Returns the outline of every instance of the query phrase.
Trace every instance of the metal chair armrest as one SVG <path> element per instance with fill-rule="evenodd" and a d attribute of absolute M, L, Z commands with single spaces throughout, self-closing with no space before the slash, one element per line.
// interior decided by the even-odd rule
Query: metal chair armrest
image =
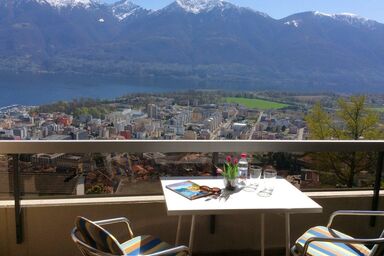
<path fill-rule="evenodd" d="M 384 238 L 364 239 L 354 239 L 334 238 L 314 237 L 310 237 L 306 242 L 304 246 L 303 255 L 306 255 L 308 248 L 310 244 L 311 243 L 316 241 L 317 242 L 336 242 L 340 243 L 359 244 L 379 244 L 384 243 Z"/>
<path fill-rule="evenodd" d="M 119 218 L 106 219 L 94 221 L 93 222 L 99 225 L 105 225 L 119 223 L 123 222 L 130 223 L 130 221 L 125 217 L 117 217 Z"/>
<path fill-rule="evenodd" d="M 348 210 L 338 210 L 340 211 L 336 211 L 331 214 L 327 227 L 330 228 L 335 217 L 338 216 L 380 216 L 384 217 L 384 211 L 366 211 Z"/>
<path fill-rule="evenodd" d="M 133 238 L 134 236 L 132 229 L 130 225 L 130 221 L 125 217 L 120 217 L 118 218 L 108 219 L 96 221 L 93 222 L 101 226 L 106 225 L 108 225 L 120 223 L 125 223 L 127 226 L 128 231 L 130 238 Z"/>
<path fill-rule="evenodd" d="M 177 253 L 181 252 L 185 252 L 187 256 L 190 255 L 190 249 L 186 246 L 180 246 L 172 248 L 165 250 L 161 251 L 151 254 L 146 255 L 149 256 L 155 256 L 168 255 Z"/>

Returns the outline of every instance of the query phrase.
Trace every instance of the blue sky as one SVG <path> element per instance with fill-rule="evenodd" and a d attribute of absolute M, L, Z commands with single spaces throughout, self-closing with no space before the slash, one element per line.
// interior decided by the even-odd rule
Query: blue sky
<path fill-rule="evenodd" d="M 384 0 L 226 0 L 240 6 L 250 7 L 256 10 L 264 12 L 275 18 L 281 18 L 296 13 L 305 11 L 314 10 L 329 13 L 339 13 L 343 12 L 354 13 L 364 17 L 376 20 L 384 24 Z M 134 3 L 149 9 L 159 9 L 174 1 L 175 0 L 133 0 Z M 115 0 L 100 0 L 106 2 L 115 2 Z"/>

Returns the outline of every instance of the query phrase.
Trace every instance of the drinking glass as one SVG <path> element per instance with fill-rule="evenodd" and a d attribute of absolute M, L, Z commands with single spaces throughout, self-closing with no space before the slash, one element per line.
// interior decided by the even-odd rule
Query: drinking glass
<path fill-rule="evenodd" d="M 257 188 L 259 184 L 262 172 L 262 168 L 260 167 L 256 167 L 250 167 L 249 172 L 249 179 L 248 184 L 249 186 Z"/>
<path fill-rule="evenodd" d="M 263 188 L 260 192 L 259 194 L 262 196 L 271 196 L 273 192 L 275 184 L 275 179 L 276 181 L 277 174 L 276 170 L 272 169 L 265 169 L 264 172 Z"/>

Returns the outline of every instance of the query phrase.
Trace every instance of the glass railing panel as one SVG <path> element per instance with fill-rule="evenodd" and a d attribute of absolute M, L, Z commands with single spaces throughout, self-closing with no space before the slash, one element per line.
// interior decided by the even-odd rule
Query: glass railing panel
<path fill-rule="evenodd" d="M 220 153 L 173 153 L 147 152 L 145 153 L 88 153 L 78 154 L 74 153 L 32 154 L 26 154 L 20 155 L 19 165 L 20 169 L 20 185 L 23 198 L 54 197 L 120 196 L 153 195 L 162 194 L 159 178 L 166 176 L 170 177 L 179 176 L 209 176 L 216 175 L 216 167 L 223 168 L 227 156 L 239 159 L 241 154 L 236 152 Z M 278 176 L 286 179 L 300 189 L 304 191 L 373 189 L 377 164 L 377 153 L 346 153 L 324 152 L 320 153 L 290 152 L 279 152 L 251 153 L 247 152 L 247 161 L 251 167 L 274 168 Z M 2 171 L 2 175 L 6 174 L 10 184 L 12 179 L 9 171 Z M 10 194 L 13 186 L 9 185 L 7 190 Z M 2 190 L 2 196 L 7 197 Z"/>
<path fill-rule="evenodd" d="M 124 170 L 125 174 L 120 176 L 119 186 L 117 187 L 116 194 L 121 195 L 132 195 L 155 194 L 162 194 L 160 183 L 160 177 L 169 176 L 167 177 L 178 176 L 204 176 L 211 175 L 212 171 L 212 165 L 211 154 L 195 153 L 172 153 L 148 152 L 141 154 L 117 154 L 113 157 L 115 162 L 124 160 L 126 165 L 119 168 Z"/>
<path fill-rule="evenodd" d="M 43 196 L 59 196 L 64 197 L 73 195 L 77 195 L 77 186 L 82 173 L 81 169 L 84 164 L 82 162 L 83 156 L 80 154 L 71 154 L 57 153 L 47 154 L 40 153 L 36 154 L 21 154 L 19 160 L 19 171 L 20 191 L 23 198 L 33 198 Z"/>
<path fill-rule="evenodd" d="M 285 152 L 272 152 L 263 154 L 255 153 L 250 162 L 254 165 L 263 167 L 270 166 L 277 170 L 278 176 L 286 179 L 297 187 L 303 191 L 339 190 L 349 190 L 372 189 L 374 185 L 377 165 L 377 153 L 371 152 L 299 152 L 295 153 Z"/>
<path fill-rule="evenodd" d="M 160 177 L 165 176 L 202 176 L 211 175 L 212 171 L 212 165 L 211 154 L 203 153 L 171 153 L 149 152 L 147 153 L 134 154 L 122 153 L 104 153 L 74 154 L 56 153 L 48 154 L 44 153 L 25 155 L 20 156 L 20 185 L 23 198 L 47 197 L 51 196 L 60 197 L 113 195 L 117 196 L 128 195 L 152 195 L 161 194 Z"/>
<path fill-rule="evenodd" d="M 12 199 L 13 193 L 13 174 L 12 157 L 5 154 L 0 154 L 0 200 Z"/>

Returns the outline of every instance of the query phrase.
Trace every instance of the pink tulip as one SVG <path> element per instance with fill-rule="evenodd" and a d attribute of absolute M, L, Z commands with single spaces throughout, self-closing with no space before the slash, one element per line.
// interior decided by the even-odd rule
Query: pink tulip
<path fill-rule="evenodd" d="M 238 163 L 238 159 L 236 158 L 234 158 L 233 163 L 235 165 L 239 164 Z"/>
<path fill-rule="evenodd" d="M 231 159 L 232 161 L 231 156 L 228 155 L 226 158 L 226 162 L 229 163 L 231 163 Z"/>

